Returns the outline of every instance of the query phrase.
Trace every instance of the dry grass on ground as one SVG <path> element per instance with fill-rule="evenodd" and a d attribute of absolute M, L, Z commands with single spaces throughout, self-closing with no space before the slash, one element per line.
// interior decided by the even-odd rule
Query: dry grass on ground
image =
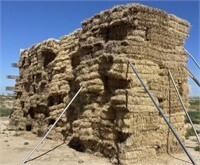
<path fill-rule="evenodd" d="M 108 159 L 96 156 L 88 153 L 84 153 L 78 152 L 68 147 L 66 142 L 65 144 L 61 141 L 54 141 L 47 139 L 42 145 L 31 157 L 32 161 L 27 162 L 28 165 L 33 165 L 37 164 L 42 165 L 89 165 L 87 164 L 94 165 L 111 165 Z M 0 120 L 0 164 L 5 165 L 15 165 L 20 163 L 27 154 L 38 142 L 41 138 L 36 137 L 35 135 L 29 132 L 25 132 L 13 129 L 8 127 L 8 117 L 1 117 Z M 181 154 L 161 155 L 156 158 L 147 158 L 142 162 L 137 164 L 144 165 L 152 164 L 159 165 L 172 165 L 176 164 L 181 165 L 187 165 L 191 164 L 185 153 L 179 153 Z M 200 156 L 199 152 L 195 151 L 194 149 L 197 143 L 194 136 L 190 136 L 188 140 L 186 140 L 186 144 L 193 157 L 197 160 Z"/>

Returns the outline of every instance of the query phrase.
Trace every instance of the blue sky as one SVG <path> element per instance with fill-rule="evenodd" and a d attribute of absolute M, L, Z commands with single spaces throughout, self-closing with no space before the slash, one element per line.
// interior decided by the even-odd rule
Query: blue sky
<path fill-rule="evenodd" d="M 1 19 L 0 60 L 0 93 L 5 93 L 5 86 L 14 86 L 15 81 L 10 79 L 6 79 L 6 75 L 18 75 L 18 68 L 11 68 L 11 63 L 19 61 L 19 52 L 20 48 L 26 48 L 38 42 L 40 42 L 49 38 L 55 38 L 59 39 L 61 36 L 72 32 L 76 29 L 81 27 L 81 23 L 84 19 L 88 18 L 101 11 L 111 8 L 116 5 L 136 2 L 161 9 L 189 21 L 192 25 L 190 30 L 189 37 L 186 41 L 185 47 L 194 57 L 200 64 L 200 52 L 199 47 L 200 43 L 199 40 L 200 36 L 199 29 L 199 11 L 200 5 L 199 1 L 167 1 L 161 0 L 163 1 L 83 1 L 41 1 L 43 2 L 35 1 L 1 1 Z M 188 66 L 189 70 L 200 80 L 200 72 L 191 59 L 189 59 Z M 200 88 L 191 80 L 189 80 L 191 90 L 190 95 L 195 96 L 200 96 Z"/>

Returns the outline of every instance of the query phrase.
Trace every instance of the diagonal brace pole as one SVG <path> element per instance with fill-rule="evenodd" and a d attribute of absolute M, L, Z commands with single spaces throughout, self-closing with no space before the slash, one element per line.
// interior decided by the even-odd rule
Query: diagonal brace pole
<path fill-rule="evenodd" d="M 200 64 L 198 64 L 198 63 L 192 55 L 184 48 L 184 49 L 189 56 L 190 58 L 191 56 L 191 58 L 200 70 Z"/>
<path fill-rule="evenodd" d="M 200 147 L 200 140 L 197 133 L 195 129 L 192 121 L 187 111 L 182 99 L 179 92 L 177 88 L 173 77 L 170 70 L 168 70 L 169 76 L 172 81 L 173 85 L 175 89 L 180 102 L 185 113 L 191 125 L 196 137 L 199 144 Z"/>
<path fill-rule="evenodd" d="M 185 67 L 186 71 L 190 74 L 189 75 L 200 88 L 200 83 L 196 77 L 186 68 L 188 67 Z"/>
<path fill-rule="evenodd" d="M 140 77 L 136 69 L 133 64 L 129 61 L 129 63 L 134 72 L 142 85 L 149 96 L 159 112 L 170 129 L 176 138 L 183 149 L 191 161 L 194 165 L 198 165 L 197 164 L 190 154 L 189 152 L 181 140 L 176 132 L 172 126 L 169 122 L 163 111 L 158 105 L 150 92 L 147 88 L 143 81 Z"/>
<path fill-rule="evenodd" d="M 21 163 L 20 165 L 21 165 L 25 164 L 30 157 L 35 151 L 43 142 L 48 135 L 60 119 L 62 116 L 66 111 L 71 104 L 80 92 L 82 89 L 82 87 L 81 87 L 72 99 L 67 106 L 60 115 L 48 131 L 45 135 L 41 140 L 34 148 L 25 158 Z"/>

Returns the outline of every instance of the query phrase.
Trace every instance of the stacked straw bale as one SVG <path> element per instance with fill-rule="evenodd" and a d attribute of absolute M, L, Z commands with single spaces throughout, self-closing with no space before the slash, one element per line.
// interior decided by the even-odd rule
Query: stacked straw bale
<path fill-rule="evenodd" d="M 184 42 L 188 35 L 189 23 L 175 16 L 160 10 L 138 4 L 131 4 L 124 6 L 119 6 L 96 15 L 82 23 L 82 28 L 71 34 L 61 37 L 59 41 L 52 39 L 45 41 L 25 50 L 21 55 L 19 64 L 20 76 L 16 84 L 16 90 L 17 96 L 13 112 L 11 116 L 11 124 L 16 125 L 18 128 L 27 130 L 42 136 L 46 131 L 55 121 L 58 116 L 81 86 L 83 89 L 66 113 L 57 124 L 55 129 L 51 132 L 50 137 L 54 139 L 68 139 L 71 147 L 84 152 L 86 151 L 99 154 L 109 158 L 115 163 L 130 164 L 134 163 L 147 156 L 155 156 L 161 153 L 180 151 L 180 146 L 169 130 L 163 119 L 160 115 L 128 64 L 128 59 L 133 63 L 159 105 L 162 108 L 181 138 L 184 139 L 184 114 L 175 92 L 168 76 L 168 68 L 172 72 L 179 90 L 186 105 L 188 102 L 188 94 L 187 75 L 184 69 L 187 61 L 187 57 L 183 47 Z"/>

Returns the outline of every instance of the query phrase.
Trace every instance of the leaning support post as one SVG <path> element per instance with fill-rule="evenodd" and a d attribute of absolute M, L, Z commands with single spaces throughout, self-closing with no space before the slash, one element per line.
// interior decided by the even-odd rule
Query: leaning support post
<path fill-rule="evenodd" d="M 25 158 L 21 163 L 20 165 L 22 165 L 27 162 L 27 161 L 30 157 L 35 151 L 43 142 L 48 135 L 51 131 L 62 116 L 66 111 L 71 104 L 80 92 L 82 89 L 82 87 L 81 87 L 72 99 L 67 106 L 60 115 L 54 123 L 50 128 L 43 138 L 41 140 L 34 148 Z"/>
<path fill-rule="evenodd" d="M 147 88 L 143 81 L 140 77 L 136 69 L 133 64 L 129 61 L 129 63 L 134 72 L 142 85 L 149 96 L 159 112 L 170 129 L 176 138 L 183 149 L 191 161 L 194 165 L 198 165 L 197 164 L 193 158 L 191 156 L 189 152 L 186 147 L 185 147 L 183 143 L 176 132 L 172 126 L 169 122 L 163 111 L 158 105 L 150 92 Z"/>
<path fill-rule="evenodd" d="M 183 101 L 177 88 L 173 77 L 170 70 L 168 70 L 169 76 L 172 81 L 173 85 L 175 89 L 180 102 L 185 113 L 189 121 L 196 136 L 198 142 L 199 144 L 199 148 L 200 146 L 200 140 L 196 131 L 194 127 L 193 122 L 192 122 L 190 117 L 187 111 L 185 106 L 184 105 Z"/>
<path fill-rule="evenodd" d="M 186 68 L 188 67 L 185 67 L 186 71 L 190 74 L 189 75 L 200 88 L 200 83 L 196 77 Z"/>
<path fill-rule="evenodd" d="M 184 49 L 189 56 L 190 58 L 191 56 L 191 58 L 200 70 L 200 66 L 193 56 L 184 48 Z"/>

